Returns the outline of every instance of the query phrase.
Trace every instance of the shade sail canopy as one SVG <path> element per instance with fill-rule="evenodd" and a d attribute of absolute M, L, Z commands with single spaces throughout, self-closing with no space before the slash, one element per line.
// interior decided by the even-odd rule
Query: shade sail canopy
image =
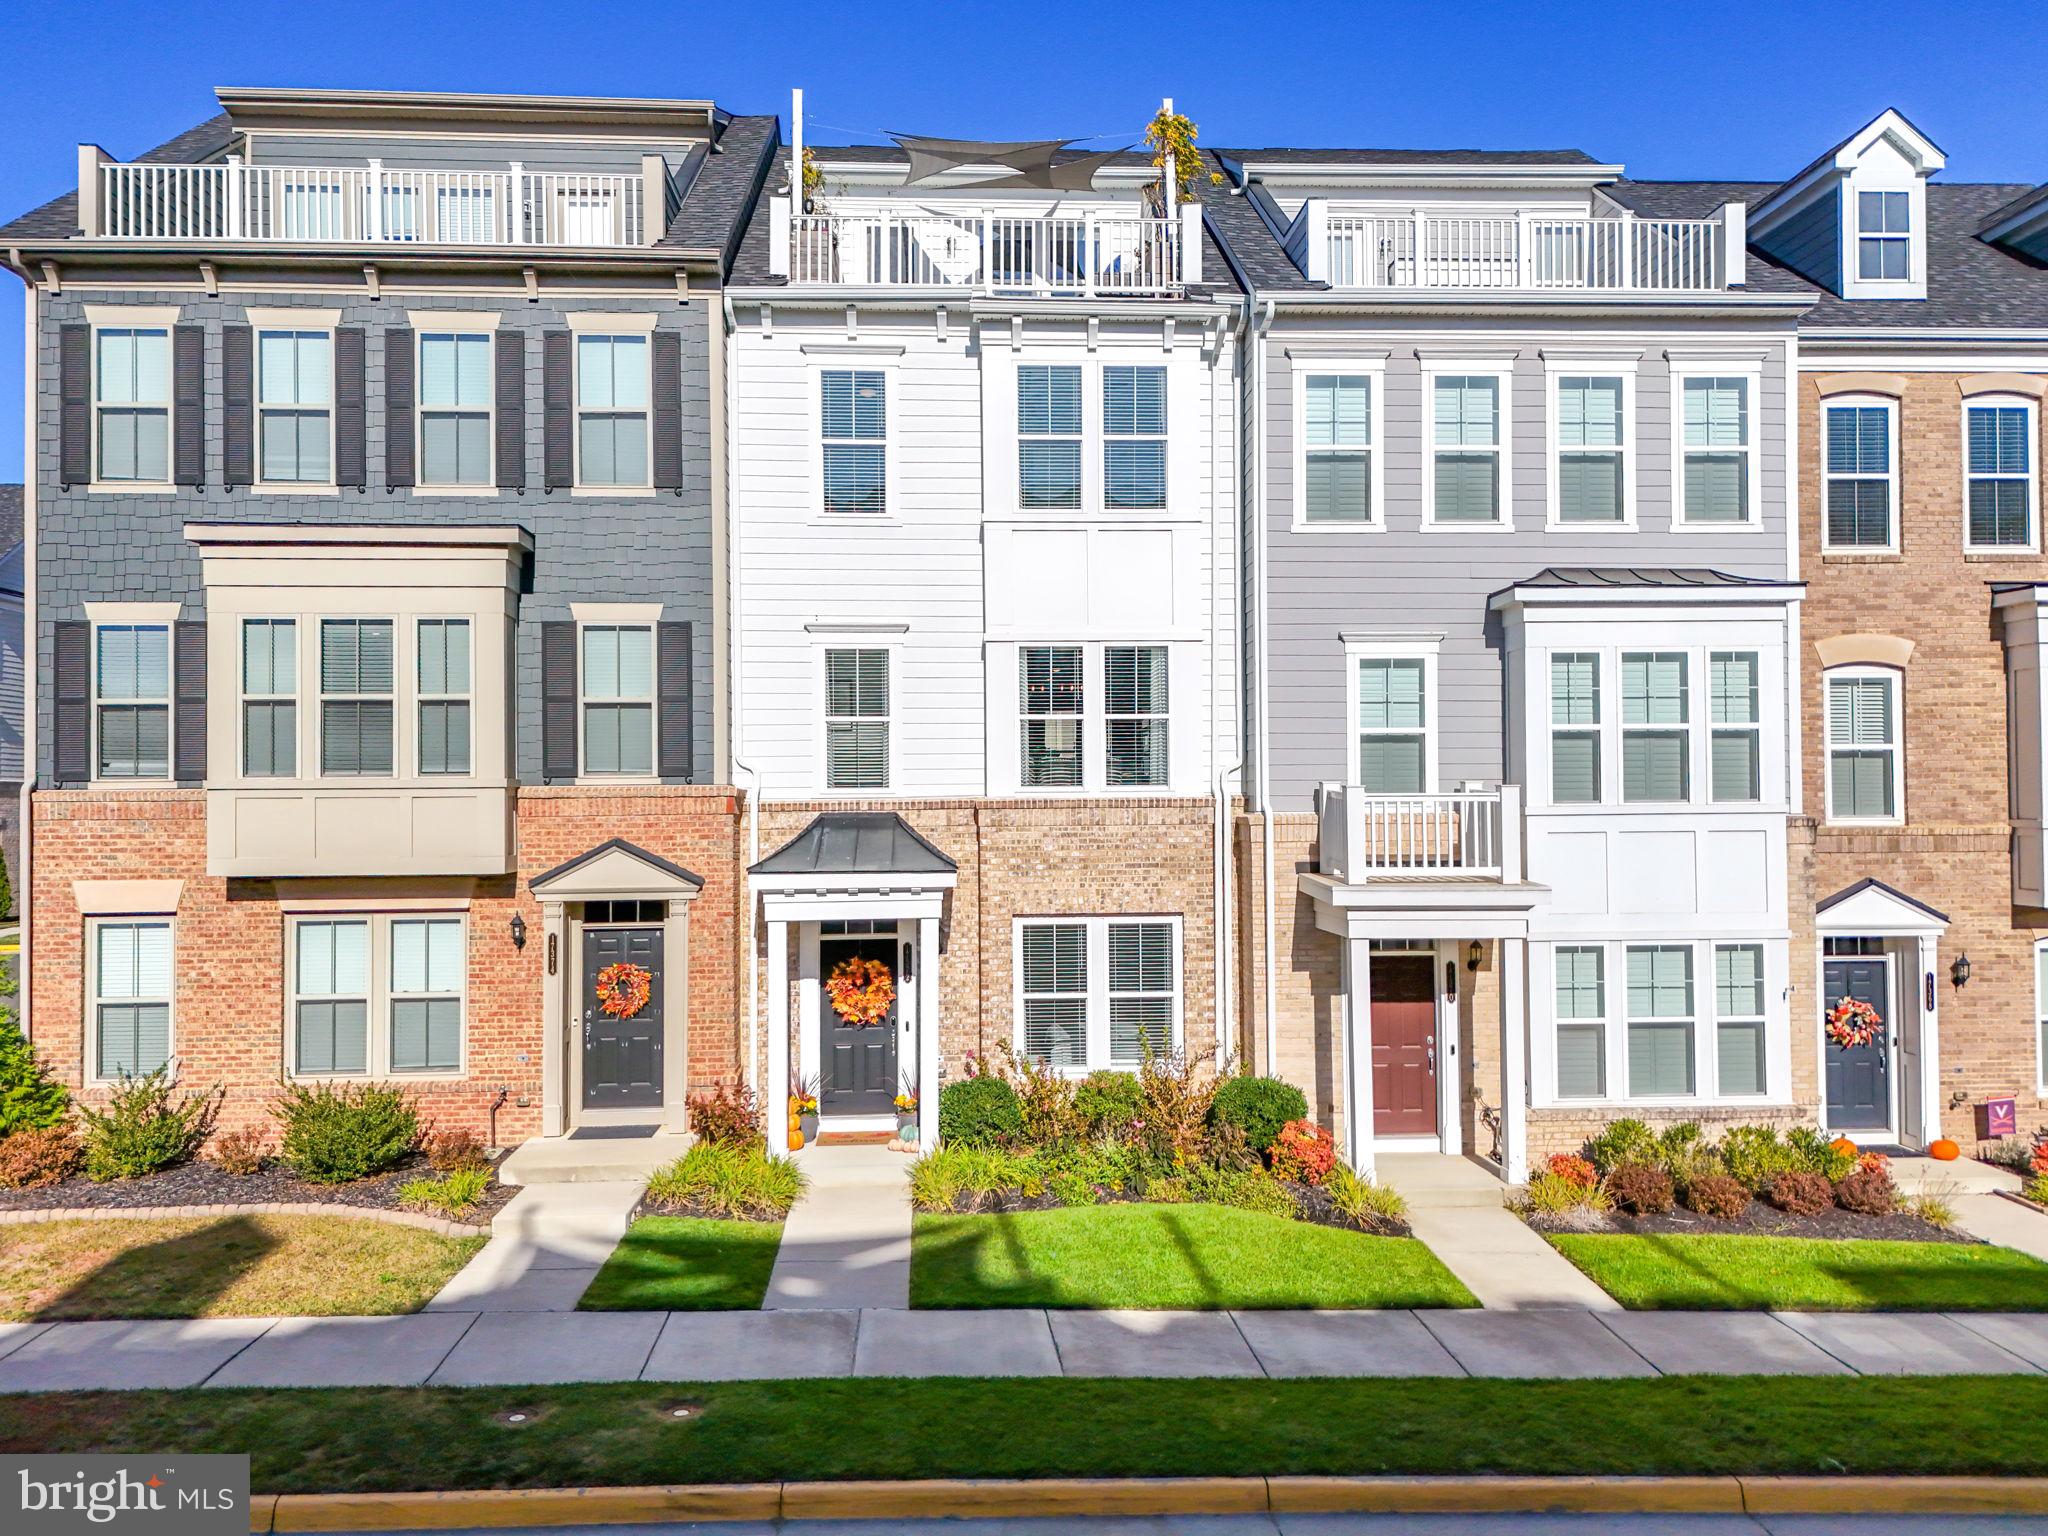
<path fill-rule="evenodd" d="M 908 186 L 917 184 L 969 166 L 1004 166 L 1011 174 L 969 184 L 975 188 L 1025 188 L 1055 191 L 1082 191 L 1091 189 L 1097 169 L 1125 151 L 1064 153 L 1072 140 L 1026 141 L 980 141 L 945 139 L 897 133 L 891 135 L 909 157 Z"/>

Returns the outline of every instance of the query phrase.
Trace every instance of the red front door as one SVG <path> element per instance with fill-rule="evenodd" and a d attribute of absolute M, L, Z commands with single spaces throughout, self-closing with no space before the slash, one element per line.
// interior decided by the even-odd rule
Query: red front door
<path fill-rule="evenodd" d="M 1438 1131 L 1436 1058 L 1437 1011 L 1434 992 L 1434 959 L 1426 954 L 1384 953 L 1371 956 L 1370 973 L 1374 1124 L 1376 1136 L 1436 1135 Z"/>

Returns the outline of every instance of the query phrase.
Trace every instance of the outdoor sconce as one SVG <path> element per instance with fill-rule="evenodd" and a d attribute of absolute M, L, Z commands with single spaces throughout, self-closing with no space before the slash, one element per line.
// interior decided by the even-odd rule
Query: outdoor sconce
<path fill-rule="evenodd" d="M 1467 968 L 1476 973 L 1481 967 L 1484 956 L 1484 949 L 1482 943 L 1476 939 L 1469 944 L 1467 958 Z"/>
<path fill-rule="evenodd" d="M 1968 983 L 1972 973 L 1972 966 L 1966 952 L 1955 960 L 1951 967 L 1951 977 L 1953 985 L 1959 989 Z"/>
<path fill-rule="evenodd" d="M 1458 969 L 1455 961 L 1448 961 L 1444 967 L 1444 986 L 1447 1000 L 1456 1002 L 1458 995 Z"/>
<path fill-rule="evenodd" d="M 510 920 L 510 935 L 516 949 L 524 949 L 527 937 L 527 926 L 522 914 L 514 912 Z"/>

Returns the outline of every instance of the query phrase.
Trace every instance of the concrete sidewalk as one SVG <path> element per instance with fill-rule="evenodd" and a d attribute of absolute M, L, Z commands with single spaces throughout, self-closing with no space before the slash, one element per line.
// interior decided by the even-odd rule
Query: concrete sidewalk
<path fill-rule="evenodd" d="M 809 1182 L 805 1193 L 788 1216 L 762 1307 L 771 1310 L 899 1309 L 908 1307 L 912 1224 L 907 1175 L 911 1158 L 882 1145 L 813 1146 L 793 1155 Z"/>
<path fill-rule="evenodd" d="M 490 1241 L 426 1306 L 429 1313 L 571 1311 L 623 1235 L 647 1181 L 642 1180 L 542 1183 L 527 1186 L 493 1218 Z"/>
<path fill-rule="evenodd" d="M 1504 1205 L 1508 1189 L 1490 1171 L 1469 1160 L 1433 1154 L 1384 1155 L 1376 1160 L 1376 1176 L 1407 1199 L 1410 1229 L 1489 1310 L 1537 1310 L 1620 1311 L 1620 1306 Z"/>
<path fill-rule="evenodd" d="M 1584 1378 L 1698 1374 L 1833 1375 L 2037 1374 L 2048 1370 L 2048 1314 L 1597 1313 L 1564 1309 L 1511 1311 L 1233 1312 L 942 1311 L 794 1309 L 708 1313 L 436 1310 L 402 1317 L 22 1324 L 0 1327 L 0 1392 L 207 1386 L 515 1385 L 615 1381 L 693 1381 L 852 1377 L 1405 1377 Z"/>

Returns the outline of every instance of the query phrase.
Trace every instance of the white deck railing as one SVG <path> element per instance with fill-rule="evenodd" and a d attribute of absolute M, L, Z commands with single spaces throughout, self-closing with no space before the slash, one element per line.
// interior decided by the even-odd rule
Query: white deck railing
<path fill-rule="evenodd" d="M 1522 820 L 1520 787 L 1509 784 L 1486 790 L 1412 795 L 1370 794 L 1354 785 L 1324 785 L 1321 791 L 1319 872 L 1344 884 L 1361 884 L 1377 878 L 1454 878 L 1518 882 L 1522 877 Z"/>
<path fill-rule="evenodd" d="M 172 240 L 620 247 L 646 243 L 644 175 L 529 172 L 516 164 L 503 171 L 401 170 L 381 166 L 295 167 L 230 161 L 212 164 L 99 163 L 97 234 L 112 239 Z"/>
<path fill-rule="evenodd" d="M 1184 280 L 1176 221 L 1158 218 L 1084 216 L 1036 217 L 993 213 L 956 215 L 834 212 L 796 215 L 792 221 L 788 274 L 792 283 L 969 289 L 993 293 L 1158 295 L 1176 290 Z"/>
<path fill-rule="evenodd" d="M 1710 291 L 1728 287 L 1724 227 L 1720 219 L 1552 218 L 1510 216 L 1450 217 L 1329 213 L 1324 223 L 1325 280 L 1337 287 Z"/>

